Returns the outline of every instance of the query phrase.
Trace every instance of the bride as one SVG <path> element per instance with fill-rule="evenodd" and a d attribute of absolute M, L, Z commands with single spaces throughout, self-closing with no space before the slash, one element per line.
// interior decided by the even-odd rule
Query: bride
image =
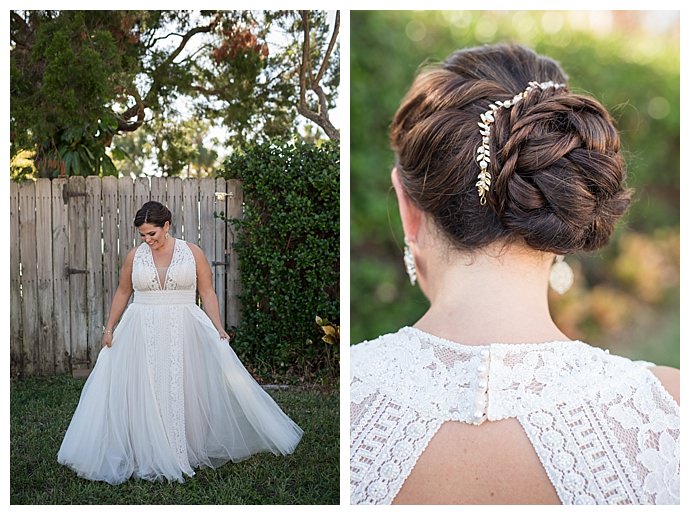
<path fill-rule="evenodd" d="M 304 433 L 275 403 L 251 377 L 228 344 L 228 337 L 221 322 L 209 265 L 200 247 L 169 236 L 171 213 L 164 205 L 152 201 L 142 205 L 134 220 L 143 242 L 126 256 L 102 341 L 103 346 L 93 370 L 85 384 L 77 407 L 58 454 L 58 462 L 71 468 L 81 477 L 117 484 L 132 478 L 185 481 L 183 475 L 192 476 L 197 467 L 217 467 L 229 461 L 237 462 L 259 452 L 268 451 L 276 455 L 292 453 Z M 197 289 L 205 312 L 196 305 Z M 133 303 L 124 311 L 133 291 Z"/>
<path fill-rule="evenodd" d="M 398 110 L 391 125 L 391 141 L 397 160 L 392 176 L 405 236 L 404 262 L 412 283 L 418 282 L 431 307 L 414 325 L 352 347 L 350 355 L 351 383 L 351 500 L 352 504 L 675 504 L 679 502 L 679 441 L 678 370 L 629 360 L 569 338 L 552 322 L 547 301 L 547 283 L 562 292 L 572 280 L 572 272 L 562 260 L 565 254 L 603 248 L 630 201 L 618 134 L 609 115 L 598 101 L 570 90 L 560 65 L 521 46 L 489 45 L 458 51 L 440 65 L 420 72 Z"/>

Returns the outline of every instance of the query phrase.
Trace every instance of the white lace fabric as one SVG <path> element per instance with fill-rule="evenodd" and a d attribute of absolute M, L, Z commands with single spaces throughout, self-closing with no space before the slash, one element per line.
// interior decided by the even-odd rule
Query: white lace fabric
<path fill-rule="evenodd" d="M 190 248 L 184 241 L 175 238 L 172 258 L 168 267 L 156 267 L 150 247 L 146 244 L 141 244 L 136 250 L 133 262 L 132 278 L 133 290 L 138 291 L 168 291 L 175 290 L 196 291 L 196 264 Z"/>
<path fill-rule="evenodd" d="M 184 405 L 183 396 L 183 349 L 180 322 L 182 315 L 180 305 L 169 305 L 165 323 L 154 319 L 154 312 L 150 310 L 143 310 L 146 321 L 144 325 L 145 348 L 151 388 L 157 401 L 166 434 L 181 470 L 190 475 L 194 474 L 188 458 L 186 446 Z M 164 268 L 164 274 L 160 275 L 161 267 L 156 267 L 150 247 L 145 244 L 140 245 L 135 253 L 132 274 L 133 287 L 135 291 L 135 302 L 138 302 L 137 292 L 159 292 L 160 298 L 159 305 L 166 305 L 170 300 L 168 295 L 162 294 L 177 291 L 196 291 L 195 260 L 190 248 L 185 242 L 175 239 L 170 265 Z"/>
<path fill-rule="evenodd" d="M 578 341 L 535 344 L 463 346 L 410 327 L 351 348 L 351 504 L 390 504 L 438 429 L 448 420 L 481 425 L 485 420 L 518 419 L 563 504 L 677 504 L 679 500 L 679 407 L 649 369 L 651 363 L 631 361 Z"/>

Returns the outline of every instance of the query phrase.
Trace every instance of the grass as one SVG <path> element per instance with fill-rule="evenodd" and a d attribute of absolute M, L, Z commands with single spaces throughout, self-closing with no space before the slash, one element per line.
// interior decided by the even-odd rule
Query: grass
<path fill-rule="evenodd" d="M 173 482 L 151 482 L 133 479 L 116 486 L 78 478 L 73 471 L 57 463 L 57 454 L 65 432 L 77 404 L 84 381 L 65 376 L 14 380 L 11 384 L 11 433 L 10 504 L 339 504 L 339 397 L 337 389 L 327 390 L 292 388 L 269 392 L 279 405 L 306 432 L 293 455 L 278 458 L 269 453 L 259 454 L 237 464 L 229 463 L 217 469 L 202 469 L 182 484 Z"/>

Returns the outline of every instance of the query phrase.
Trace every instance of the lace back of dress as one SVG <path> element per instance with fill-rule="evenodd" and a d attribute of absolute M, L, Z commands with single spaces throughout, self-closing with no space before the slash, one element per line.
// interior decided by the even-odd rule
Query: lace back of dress
<path fill-rule="evenodd" d="M 679 407 L 648 368 L 651 364 L 631 361 L 579 342 L 555 342 L 551 344 L 495 345 L 479 349 L 463 346 L 407 328 L 356 346 L 351 351 L 351 478 L 351 500 L 353 504 L 388 503 L 392 501 L 436 431 L 444 422 L 453 420 L 473 423 L 471 416 L 480 399 L 489 421 L 515 417 L 526 432 L 563 504 L 677 504 L 679 500 Z"/>

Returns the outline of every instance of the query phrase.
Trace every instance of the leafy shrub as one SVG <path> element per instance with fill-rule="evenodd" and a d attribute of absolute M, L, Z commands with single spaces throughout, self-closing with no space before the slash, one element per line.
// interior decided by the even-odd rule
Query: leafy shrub
<path fill-rule="evenodd" d="M 234 222 L 240 229 L 237 249 L 240 259 L 242 317 L 233 345 L 238 354 L 255 365 L 259 373 L 297 373 L 309 381 L 327 376 L 337 379 L 337 367 L 331 367 L 333 346 L 322 340 L 323 331 L 314 321 L 317 316 L 333 321 L 339 320 L 339 150 L 336 144 L 329 142 L 319 146 L 303 142 L 293 144 L 280 142 L 251 145 L 226 160 L 222 174 L 227 179 L 237 178 L 243 181 L 244 203 L 244 219 Z"/>

